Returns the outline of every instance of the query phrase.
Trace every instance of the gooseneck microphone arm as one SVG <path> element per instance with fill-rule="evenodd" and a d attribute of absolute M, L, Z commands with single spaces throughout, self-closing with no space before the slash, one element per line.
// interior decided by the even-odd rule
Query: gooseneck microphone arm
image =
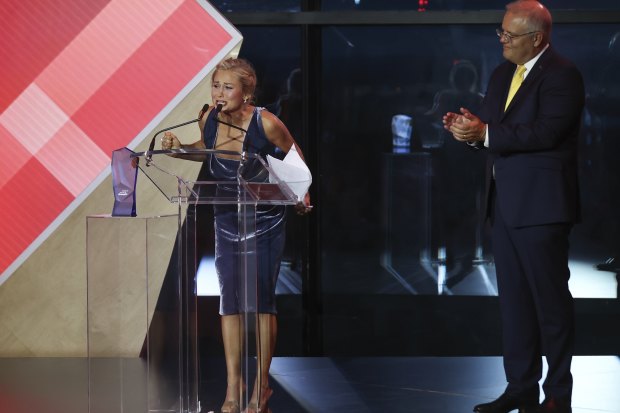
<path fill-rule="evenodd" d="M 220 113 L 223 106 L 222 104 L 218 104 L 216 107 L 216 115 L 214 119 L 217 122 L 228 126 L 241 131 L 247 134 L 247 130 L 244 129 L 231 123 L 226 122 L 220 119 L 219 118 L 219 113 Z"/>
<path fill-rule="evenodd" d="M 247 130 L 244 129 L 238 126 L 228 122 L 219 119 L 219 114 L 222 108 L 222 104 L 218 104 L 216 108 L 216 115 L 214 119 L 217 123 L 220 123 L 228 126 L 247 134 Z M 242 152 L 243 153 L 245 153 L 247 149 L 247 139 L 244 139 L 243 143 Z"/>
<path fill-rule="evenodd" d="M 165 128 L 160 130 L 155 133 L 149 145 L 148 149 L 145 153 L 145 157 L 147 161 L 147 167 L 152 159 L 152 153 L 154 149 L 155 144 L 155 140 L 158 135 L 163 132 L 187 125 L 192 123 L 199 122 L 207 111 L 210 105 L 205 104 L 201 110 L 199 114 L 198 118 Z"/>
<path fill-rule="evenodd" d="M 216 122 L 229 126 L 233 128 L 241 131 L 245 133 L 248 131 L 240 127 L 235 125 L 221 120 L 217 118 L 216 117 Z"/>

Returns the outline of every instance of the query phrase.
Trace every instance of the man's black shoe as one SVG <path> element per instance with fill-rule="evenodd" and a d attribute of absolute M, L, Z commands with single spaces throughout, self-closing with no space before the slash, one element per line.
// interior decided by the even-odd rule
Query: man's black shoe
<path fill-rule="evenodd" d="M 520 413 L 530 413 L 535 412 L 538 405 L 538 399 L 528 398 L 521 398 L 509 395 L 504 393 L 497 399 L 491 402 L 477 405 L 474 407 L 473 411 L 479 413 L 507 413 L 518 409 Z"/>
<path fill-rule="evenodd" d="M 538 413 L 572 413 L 572 409 L 569 402 L 558 399 L 553 398 L 545 399 L 535 412 Z"/>

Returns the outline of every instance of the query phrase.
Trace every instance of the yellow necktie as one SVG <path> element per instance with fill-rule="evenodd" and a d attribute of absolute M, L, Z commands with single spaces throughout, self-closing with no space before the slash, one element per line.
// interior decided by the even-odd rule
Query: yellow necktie
<path fill-rule="evenodd" d="M 507 99 L 505 105 L 505 111 L 516 93 L 522 83 L 524 79 L 524 74 L 526 70 L 525 65 L 518 65 L 515 73 L 512 79 Z"/>

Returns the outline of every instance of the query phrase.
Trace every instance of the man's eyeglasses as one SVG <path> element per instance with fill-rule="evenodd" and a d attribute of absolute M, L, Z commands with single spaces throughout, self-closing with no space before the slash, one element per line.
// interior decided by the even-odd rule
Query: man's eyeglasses
<path fill-rule="evenodd" d="M 510 43 L 514 40 L 513 39 L 532 34 L 538 32 L 538 30 L 525 33 L 516 35 L 511 33 L 507 32 L 500 28 L 496 28 L 496 33 L 497 35 L 501 40 L 504 36 L 509 44 Z"/>

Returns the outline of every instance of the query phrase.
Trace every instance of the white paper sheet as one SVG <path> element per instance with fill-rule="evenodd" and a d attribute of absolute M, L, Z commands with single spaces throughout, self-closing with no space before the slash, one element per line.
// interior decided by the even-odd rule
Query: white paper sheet
<path fill-rule="evenodd" d="M 298 153 L 294 144 L 282 161 L 269 155 L 267 156 L 267 160 L 270 167 L 280 180 L 286 183 L 297 197 L 299 201 L 302 201 L 312 182 L 312 176 L 310 171 L 307 166 Z M 273 183 L 277 181 L 270 174 L 269 181 Z"/>

